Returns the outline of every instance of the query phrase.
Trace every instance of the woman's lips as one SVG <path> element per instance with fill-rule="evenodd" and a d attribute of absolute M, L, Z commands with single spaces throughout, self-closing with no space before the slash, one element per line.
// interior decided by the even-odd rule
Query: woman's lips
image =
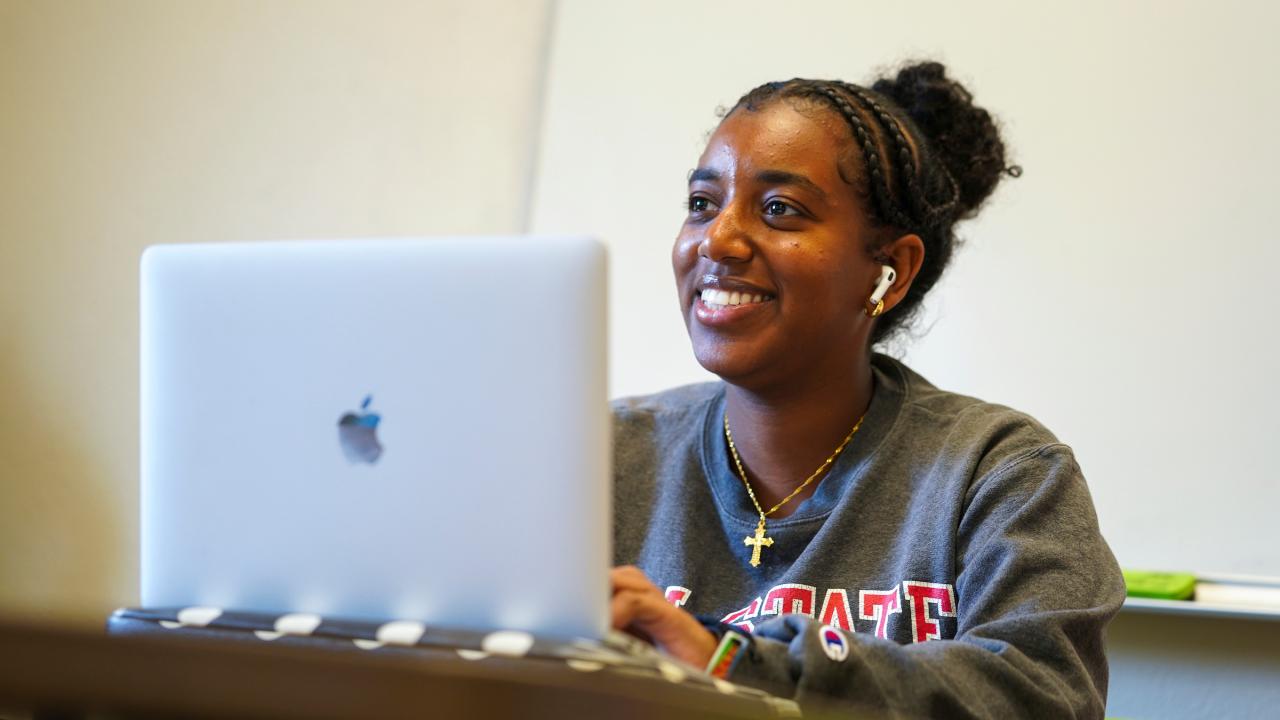
<path fill-rule="evenodd" d="M 729 301 L 729 296 L 738 295 L 750 299 L 754 296 L 759 296 L 767 300 L 774 296 L 767 290 L 738 277 L 706 274 L 700 277 L 695 287 L 695 293 L 700 294 L 707 303 L 715 302 L 722 305 L 739 303 Z M 718 294 L 722 296 L 718 299 L 714 296 Z"/>
<path fill-rule="evenodd" d="M 739 293 L 738 304 L 722 304 L 715 301 L 724 297 L 715 297 L 715 290 L 707 290 L 694 297 L 693 305 L 694 315 L 700 324 L 710 327 L 724 327 L 748 320 L 768 310 L 774 299 L 761 295 L 753 295 L 750 300 L 744 301 Z"/>

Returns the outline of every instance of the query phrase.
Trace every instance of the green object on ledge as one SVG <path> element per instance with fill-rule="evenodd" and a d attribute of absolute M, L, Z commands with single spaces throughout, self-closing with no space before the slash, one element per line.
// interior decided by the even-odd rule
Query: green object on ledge
<path fill-rule="evenodd" d="M 1195 594 L 1196 578 L 1193 574 L 1131 570 L 1123 570 L 1123 575 L 1126 583 L 1128 596 L 1169 600 L 1190 600 Z"/>

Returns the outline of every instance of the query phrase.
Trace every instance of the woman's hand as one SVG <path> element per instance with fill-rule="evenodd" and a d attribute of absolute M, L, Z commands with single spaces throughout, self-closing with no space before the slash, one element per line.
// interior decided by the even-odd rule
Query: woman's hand
<path fill-rule="evenodd" d="M 613 628 L 625 631 L 651 642 L 667 654 L 697 668 L 706 667 L 717 645 L 716 637 L 689 613 L 674 606 L 667 601 L 661 590 L 650 581 L 641 570 L 633 566 L 615 567 L 611 572 L 612 595 L 611 610 Z"/>

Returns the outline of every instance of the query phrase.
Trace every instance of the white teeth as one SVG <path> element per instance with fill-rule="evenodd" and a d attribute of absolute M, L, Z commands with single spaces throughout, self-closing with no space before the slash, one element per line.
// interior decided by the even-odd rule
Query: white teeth
<path fill-rule="evenodd" d="M 701 290 L 700 297 L 703 303 L 715 308 L 765 302 L 766 296 L 761 294 L 753 295 L 748 293 L 723 291 L 711 288 Z"/>

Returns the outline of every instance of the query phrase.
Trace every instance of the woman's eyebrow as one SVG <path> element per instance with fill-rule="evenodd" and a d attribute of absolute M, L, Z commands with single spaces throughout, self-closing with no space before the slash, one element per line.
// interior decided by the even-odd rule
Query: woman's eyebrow
<path fill-rule="evenodd" d="M 782 170 L 762 170 L 755 177 L 756 181 L 764 184 L 775 185 L 793 185 L 803 188 L 825 201 L 827 195 L 823 189 L 804 175 Z M 708 168 L 698 168 L 690 171 L 688 178 L 690 184 L 701 181 L 716 182 L 723 178 L 719 171 Z"/>
<path fill-rule="evenodd" d="M 823 189 L 804 175 L 781 170 L 763 170 L 756 174 L 756 181 L 771 185 L 792 185 L 800 187 L 812 193 L 822 200 L 826 200 L 826 194 Z"/>
<path fill-rule="evenodd" d="M 688 178 L 688 184 L 700 181 L 709 181 L 713 182 L 721 180 L 721 175 L 718 171 L 708 168 L 698 168 L 690 171 Z"/>

